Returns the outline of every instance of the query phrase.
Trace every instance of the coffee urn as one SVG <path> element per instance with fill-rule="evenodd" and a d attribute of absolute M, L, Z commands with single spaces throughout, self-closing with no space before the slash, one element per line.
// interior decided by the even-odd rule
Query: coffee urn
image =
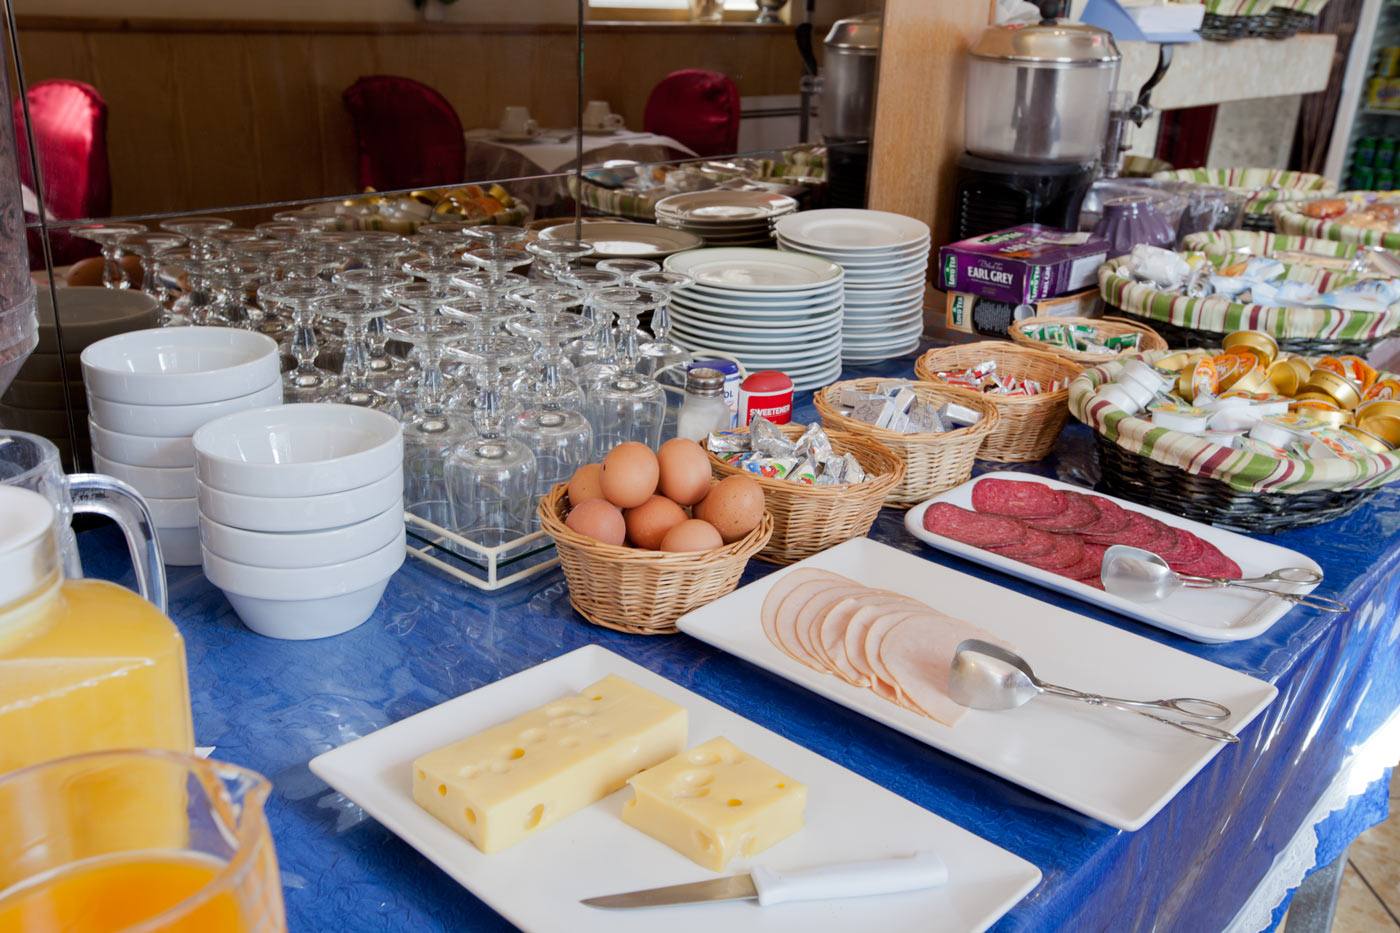
<path fill-rule="evenodd" d="M 868 176 L 881 31 L 881 13 L 875 12 L 837 20 L 825 38 L 819 97 L 821 139 L 827 150 L 827 172 L 829 203 L 834 207 L 864 207 Z"/>

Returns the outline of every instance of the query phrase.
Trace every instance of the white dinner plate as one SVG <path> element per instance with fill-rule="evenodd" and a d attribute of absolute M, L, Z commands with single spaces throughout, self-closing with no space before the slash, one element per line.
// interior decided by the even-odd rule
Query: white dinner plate
<path fill-rule="evenodd" d="M 833 354 L 838 353 L 841 343 L 841 333 L 837 330 L 821 340 L 793 339 L 784 342 L 746 339 L 735 337 L 722 337 L 692 330 L 676 325 L 671 332 L 671 337 L 681 343 L 688 343 L 706 346 L 710 349 L 731 351 L 738 355 L 768 361 L 776 365 L 784 363 L 791 365 L 805 363 L 813 365 L 829 360 Z"/>
<path fill-rule="evenodd" d="M 794 242 L 781 234 L 774 223 L 774 238 L 785 247 L 798 252 L 805 252 L 833 259 L 833 261 L 875 262 L 918 257 L 928 255 L 931 245 L 931 240 L 925 239 L 900 246 L 871 250 L 847 250 L 810 246 Z"/>
<path fill-rule="evenodd" d="M 916 333 L 922 329 L 923 313 L 917 313 L 904 317 L 892 318 L 885 321 L 868 324 L 861 322 L 844 322 L 842 326 L 843 336 L 848 340 L 853 337 L 860 338 L 874 338 L 884 333 L 904 335 L 908 332 Z"/>
<path fill-rule="evenodd" d="M 1236 588 L 1196 590 L 1184 588 L 1159 603 L 1137 603 L 1017 561 L 923 530 L 922 516 L 931 502 L 946 501 L 970 510 L 973 479 L 913 508 L 905 517 L 910 532 L 927 544 L 1098 605 L 1104 606 L 1131 618 L 1200 642 L 1215 643 L 1250 639 L 1265 632 L 1292 608 L 1291 602 Z M 1106 495 L 1126 510 L 1140 512 L 1166 524 L 1186 530 L 1216 546 L 1239 565 L 1245 576 L 1254 576 L 1285 567 L 1300 567 L 1321 572 L 1320 566 L 1304 554 L 1270 543 Z M 1096 491 L 1046 478 L 1000 471 L 982 475 L 1004 479 L 1041 482 L 1053 488 L 1100 495 Z M 1279 585 L 1280 589 L 1297 593 L 1310 593 L 1317 585 Z"/>
<path fill-rule="evenodd" d="M 801 212 L 788 215 L 777 220 L 776 229 L 784 238 L 796 243 L 819 249 L 830 248 L 848 251 L 873 251 L 909 245 L 928 240 L 931 234 L 928 225 L 914 218 L 882 211 L 837 208 Z"/>
<path fill-rule="evenodd" d="M 846 292 L 856 298 L 871 297 L 884 291 L 908 291 L 926 281 L 926 270 L 916 270 L 912 272 L 880 277 L 868 280 L 845 283 Z"/>
<path fill-rule="evenodd" d="M 798 306 L 824 302 L 845 297 L 841 281 L 783 291 L 757 292 L 700 284 L 688 286 L 675 292 L 676 297 L 689 298 L 693 297 L 705 301 L 740 302 L 752 306 Z"/>
<path fill-rule="evenodd" d="M 845 306 L 844 297 L 840 294 L 829 295 L 816 302 L 787 304 L 773 303 L 750 303 L 723 297 L 700 297 L 691 290 L 684 295 L 677 295 L 672 299 L 671 306 L 690 310 L 699 314 L 714 312 L 746 318 L 781 314 L 786 316 L 817 315 L 836 312 Z"/>
<path fill-rule="evenodd" d="M 857 538 L 793 564 L 681 617 L 676 624 L 684 631 L 948 753 L 1110 825 L 1132 831 L 1144 825 L 1217 754 L 1245 754 L 1248 746 L 1228 746 L 1189 734 L 1140 716 L 1055 697 L 1037 697 L 1018 709 L 997 712 L 969 710 L 953 728 L 890 703 L 871 692 L 802 665 L 774 647 L 763 632 L 759 615 L 762 601 L 778 578 L 800 567 L 816 567 L 919 599 L 941 612 L 967 621 L 1010 643 L 1044 681 L 1093 692 L 1129 698 L 1200 697 L 1223 703 L 1233 714 L 1216 725 L 1235 733 L 1245 728 L 1278 694 L 1272 685 L 1128 632 L 956 571 L 868 538 Z"/>
<path fill-rule="evenodd" d="M 744 291 L 769 292 L 787 292 L 796 288 L 815 287 L 841 280 L 843 274 L 840 266 L 823 259 L 803 254 L 748 248 L 705 248 L 671 255 L 663 262 L 666 269 L 691 275 L 698 284 Z"/>
<path fill-rule="evenodd" d="M 586 646 L 418 713 L 311 760 L 312 771 L 518 927 L 538 933 L 650 933 L 662 928 L 673 933 L 713 933 L 714 929 L 753 931 L 950 931 L 983 931 L 1040 882 L 1037 867 L 846 769 L 599 646 Z M 939 854 L 947 866 L 950 880 L 939 888 L 883 896 L 795 903 L 760 909 L 755 902 L 733 901 L 662 910 L 603 910 L 580 904 L 581 898 L 718 877 L 662 843 L 622 822 L 620 812 L 633 791 L 626 787 L 506 850 L 487 856 L 412 802 L 411 763 L 416 757 L 593 684 L 613 673 L 686 708 L 690 748 L 719 735 L 809 787 L 804 827 L 794 835 L 754 857 L 732 861 L 725 874 L 742 873 L 755 866 L 792 870 L 851 861 L 896 857 L 924 849 Z"/>
<path fill-rule="evenodd" d="M 921 292 L 918 294 L 895 300 L 866 303 L 845 303 L 843 306 L 848 314 L 861 315 L 875 315 L 892 311 L 907 310 L 911 308 L 922 308 L 923 302 L 923 296 Z"/>
<path fill-rule="evenodd" d="M 617 222 L 601 222 L 580 225 L 578 237 L 574 237 L 574 225 L 570 223 L 548 228 L 540 233 L 541 239 L 578 239 L 593 246 L 595 251 L 592 258 L 658 258 L 672 253 L 700 248 L 704 244 L 700 237 L 686 232 L 649 224 Z"/>
<path fill-rule="evenodd" d="M 803 253 L 809 255 L 818 255 L 841 265 L 849 271 L 855 271 L 876 268 L 907 266 L 922 263 L 927 264 L 928 254 L 924 248 L 905 254 L 875 254 L 863 259 L 854 259 L 829 253 L 819 253 L 812 250 L 799 248 L 787 241 L 778 238 L 778 248 L 783 251 Z"/>
<path fill-rule="evenodd" d="M 843 368 L 842 360 L 837 359 L 834 363 L 832 368 L 811 376 L 792 377 L 795 391 L 813 391 L 828 386 L 839 378 Z"/>
<path fill-rule="evenodd" d="M 843 323 L 838 316 L 829 319 L 791 324 L 781 328 L 752 328 L 742 325 L 727 325 L 677 317 L 673 318 L 672 324 L 698 336 L 711 336 L 719 339 L 736 340 L 780 346 L 794 338 L 808 339 L 829 335 L 842 329 Z"/>
<path fill-rule="evenodd" d="M 668 214 L 689 221 L 726 221 L 757 219 L 764 220 L 794 211 L 798 206 L 796 200 L 788 196 L 772 192 L 724 189 L 674 194 L 656 202 L 657 215 Z"/>
<path fill-rule="evenodd" d="M 853 278 L 857 281 L 863 281 L 876 278 L 902 277 L 924 272 L 929 264 L 921 259 L 917 261 L 865 266 L 857 266 L 846 263 L 838 263 L 846 270 L 848 282 Z"/>
<path fill-rule="evenodd" d="M 858 293 L 854 296 L 845 296 L 844 306 L 852 309 L 863 310 L 885 308 L 894 306 L 918 303 L 922 304 L 924 297 L 924 289 L 922 283 L 897 291 L 889 297 L 883 296 L 872 298 Z"/>

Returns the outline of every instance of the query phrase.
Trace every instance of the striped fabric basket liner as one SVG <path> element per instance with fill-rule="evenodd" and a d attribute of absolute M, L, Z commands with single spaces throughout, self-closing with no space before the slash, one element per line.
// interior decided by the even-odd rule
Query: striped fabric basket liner
<path fill-rule="evenodd" d="M 1220 230 L 1190 234 L 1183 241 L 1183 250 L 1205 252 L 1217 266 L 1238 258 L 1229 254 L 1244 250 L 1256 256 L 1267 256 L 1278 250 L 1295 250 L 1327 257 L 1352 258 L 1356 251 L 1356 245 L 1314 237 L 1244 230 Z"/>
<path fill-rule="evenodd" d="M 1070 382 L 1068 404 L 1072 414 L 1108 441 L 1128 451 L 1196 475 L 1209 477 L 1241 492 L 1297 494 L 1310 492 L 1374 489 L 1400 478 L 1400 452 L 1369 455 L 1359 459 L 1278 457 L 1239 451 L 1196 436 L 1152 425 L 1150 421 L 1131 414 L 1094 394 L 1099 385 L 1115 381 L 1123 363 L 1111 362 L 1086 370 Z M 1147 353 L 1141 358 L 1152 363 L 1176 351 Z M 1396 378 L 1384 373 L 1380 378 Z"/>
<path fill-rule="evenodd" d="M 1153 178 L 1192 182 L 1232 188 L 1248 196 L 1244 209 L 1245 215 L 1263 215 L 1266 220 L 1271 204 L 1280 201 L 1298 201 L 1333 195 L 1337 190 L 1337 184 L 1318 174 L 1274 169 L 1248 168 L 1215 169 L 1207 168 L 1193 168 L 1154 173 Z"/>
<path fill-rule="evenodd" d="M 1238 330 L 1263 330 L 1280 339 L 1320 339 L 1355 341 L 1372 341 L 1391 333 L 1400 327 L 1400 303 L 1381 312 L 1357 311 L 1329 308 L 1276 308 L 1235 302 L 1220 296 L 1197 298 L 1162 291 L 1152 285 L 1137 282 L 1121 270 L 1128 260 L 1123 257 L 1104 264 L 1099 270 L 1100 290 L 1105 302 L 1132 316 L 1191 330 L 1211 332 L 1223 336 Z M 1328 270 L 1299 264 L 1285 264 L 1286 278 L 1316 284 L 1323 291 L 1341 287 L 1362 278 L 1357 273 Z"/>
<path fill-rule="evenodd" d="M 1291 235 L 1319 238 L 1352 245 L 1378 246 L 1390 250 L 1400 250 L 1400 234 L 1328 220 L 1312 218 L 1295 209 L 1293 204 L 1281 203 L 1273 206 L 1272 213 L 1279 232 Z"/>

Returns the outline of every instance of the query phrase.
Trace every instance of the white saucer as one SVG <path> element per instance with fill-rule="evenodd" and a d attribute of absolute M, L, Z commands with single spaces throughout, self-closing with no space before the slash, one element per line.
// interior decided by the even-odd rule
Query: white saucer
<path fill-rule="evenodd" d="M 843 279 L 841 266 L 818 257 L 772 250 L 741 248 L 707 248 L 674 254 L 666 259 L 664 265 L 667 270 L 690 274 L 700 285 L 745 292 L 785 292 L 817 288 Z"/>
<path fill-rule="evenodd" d="M 849 252 L 876 251 L 915 244 L 930 239 L 930 227 L 917 219 L 898 214 L 880 211 L 837 208 L 802 212 L 781 218 L 777 224 L 777 230 L 786 239 L 798 244 L 815 248 L 832 248 Z"/>

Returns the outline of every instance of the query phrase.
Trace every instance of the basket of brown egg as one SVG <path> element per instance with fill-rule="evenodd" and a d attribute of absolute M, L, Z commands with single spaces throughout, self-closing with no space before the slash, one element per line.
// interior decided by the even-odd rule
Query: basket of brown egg
<path fill-rule="evenodd" d="M 655 451 L 636 441 L 618 445 L 599 463 L 582 466 L 567 483 L 557 484 L 537 506 L 543 530 L 554 539 L 575 609 L 592 623 L 628 633 L 667 634 L 676 632 L 675 619 L 735 589 L 749 559 L 764 547 L 774 530 L 761 485 L 750 476 L 734 476 L 713 483 L 708 454 L 697 442 L 674 438 Z"/>

